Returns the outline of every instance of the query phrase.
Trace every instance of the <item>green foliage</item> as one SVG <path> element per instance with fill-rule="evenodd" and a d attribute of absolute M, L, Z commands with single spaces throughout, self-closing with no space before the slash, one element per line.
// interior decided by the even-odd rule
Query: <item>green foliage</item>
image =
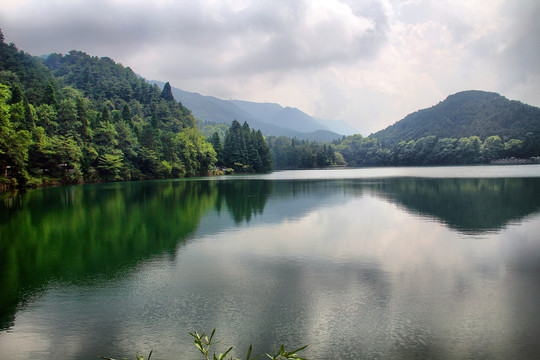
<path fill-rule="evenodd" d="M 0 40 L 0 83 L 6 85 L 20 88 L 24 94 L 24 96 L 31 104 L 36 105 L 40 102 L 43 96 L 45 89 L 50 82 L 54 83 L 55 81 L 53 76 L 38 58 L 29 55 L 23 51 L 19 51 L 13 43 L 7 44 Z"/>
<path fill-rule="evenodd" d="M 305 169 L 314 168 L 321 168 L 339 165 L 343 165 L 343 156 L 336 156 L 336 149 L 334 145 L 330 144 L 323 144 L 307 140 L 299 140 L 281 136 L 276 138 L 272 136 L 268 138 L 269 144 L 276 168 L 284 169 L 297 168 Z"/>
<path fill-rule="evenodd" d="M 224 353 L 215 354 L 212 350 L 214 346 L 220 343 L 220 341 L 214 341 L 215 330 L 214 328 L 209 337 L 204 331 L 201 335 L 196 331 L 188 333 L 193 337 L 195 346 L 205 360 L 225 360 L 229 354 L 233 350 L 233 346 L 228 347 Z M 285 359 L 304 360 L 309 360 L 300 356 L 296 355 L 309 346 L 307 345 L 291 351 L 286 351 L 284 344 L 281 344 L 279 350 L 275 351 L 271 354 L 266 353 L 265 356 L 273 360 Z M 252 345 L 250 345 L 245 358 L 247 360 L 254 360 L 259 358 L 263 355 L 252 356 Z M 144 360 L 144 357 L 140 353 L 134 356 L 136 360 Z M 150 360 L 153 353 L 153 349 L 148 355 L 147 360 Z M 241 360 L 238 358 L 230 356 L 229 360 Z M 108 357 L 101 357 L 102 359 L 109 360 L 116 360 Z"/>
<path fill-rule="evenodd" d="M 262 173 L 271 171 L 273 167 L 272 155 L 269 147 L 261 132 L 252 130 L 246 122 L 242 126 L 237 120 L 233 120 L 225 135 L 222 151 L 218 161 L 223 166 L 234 169 L 235 172 L 253 172 Z M 217 142 L 217 138 L 213 140 Z"/>
<path fill-rule="evenodd" d="M 161 98 L 165 100 L 166 101 L 175 101 L 174 96 L 173 96 L 171 87 L 169 82 L 167 82 L 164 86 L 162 91 L 161 94 Z"/>
<path fill-rule="evenodd" d="M 525 140 L 511 139 L 504 143 L 499 136 L 490 136 L 482 142 L 478 136 L 464 137 L 459 139 L 451 138 L 438 138 L 434 136 L 423 137 L 416 140 L 402 141 L 393 145 L 384 145 L 375 138 L 363 138 L 360 134 L 344 138 L 336 147 L 349 166 L 400 165 L 445 165 L 486 163 L 506 157 L 516 157 L 527 158 L 529 154 L 525 152 Z"/>
<path fill-rule="evenodd" d="M 232 351 L 233 347 L 229 347 L 225 352 L 218 355 L 214 353 L 210 357 L 211 347 L 219 343 L 219 341 L 213 341 L 215 333 L 215 328 L 209 336 L 205 333 L 200 334 L 196 331 L 192 333 L 188 333 L 194 338 L 194 343 L 196 347 L 200 352 L 205 360 L 221 360 L 226 359 L 227 355 Z M 265 355 L 269 358 L 274 360 L 281 359 L 287 359 L 306 360 L 308 359 L 298 356 L 297 354 L 308 347 L 308 345 L 299 348 L 295 350 L 289 351 L 285 350 L 284 344 L 281 344 L 279 350 L 275 351 L 271 354 L 266 353 Z M 247 360 L 253 360 L 262 356 L 260 355 L 252 357 L 252 345 L 250 345 L 245 358 Z M 231 355 L 230 359 L 239 360 L 238 358 L 233 358 Z"/>
<path fill-rule="evenodd" d="M 0 149 L 1 176 L 15 177 L 21 187 L 33 178 L 35 184 L 48 182 L 50 178 L 64 182 L 97 181 L 103 180 L 110 181 L 190 176 L 208 174 L 217 162 L 216 154 L 211 145 L 197 132 L 196 123 L 190 111 L 175 101 L 169 83 L 161 91 L 157 86 L 148 84 L 131 70 L 107 58 L 92 57 L 81 51 L 72 51 L 67 54 L 51 54 L 44 61 L 17 50 L 13 44 L 8 45 L 0 42 L 0 82 L 6 85 L 1 88 Z"/>
<path fill-rule="evenodd" d="M 115 154 L 117 155 L 109 154 L 102 154 L 98 159 L 98 165 L 97 167 L 102 177 L 108 181 L 115 181 L 122 180 L 122 177 L 120 175 L 122 168 L 123 162 L 123 158 L 121 154 Z"/>
<path fill-rule="evenodd" d="M 418 139 L 433 136 L 437 138 L 448 138 L 457 139 L 477 136 L 484 140 L 491 136 L 498 136 L 504 141 L 511 139 L 518 139 L 523 140 L 528 132 L 535 141 L 534 147 L 536 155 L 540 154 L 540 109 L 517 101 L 511 101 L 498 94 L 480 91 L 464 91 L 447 97 L 444 101 L 430 108 L 421 110 L 411 114 L 389 127 L 371 135 L 370 138 L 376 138 L 389 148 L 403 141 L 407 142 L 411 140 L 417 141 Z M 529 153 L 527 157 L 535 155 Z"/>
<path fill-rule="evenodd" d="M 54 88 L 51 82 L 49 82 L 46 87 L 43 96 L 43 98 L 41 99 L 41 103 L 49 105 L 56 107 L 58 104 Z"/>
<path fill-rule="evenodd" d="M 216 164 L 217 166 L 221 166 L 222 165 L 220 160 L 218 160 L 223 158 L 223 147 L 220 136 L 219 136 L 218 132 L 214 132 L 211 137 L 210 142 L 216 153 L 217 159 L 218 159 Z"/>

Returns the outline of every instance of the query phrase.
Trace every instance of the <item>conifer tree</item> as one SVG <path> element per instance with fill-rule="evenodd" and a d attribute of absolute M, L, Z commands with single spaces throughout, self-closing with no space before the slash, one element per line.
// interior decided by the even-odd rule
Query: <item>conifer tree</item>
<path fill-rule="evenodd" d="M 150 124 L 153 129 L 158 129 L 159 125 L 159 121 L 156 112 L 153 112 Z"/>
<path fill-rule="evenodd" d="M 42 99 L 42 103 L 53 106 L 57 109 L 58 103 L 57 99 L 56 97 L 54 88 L 51 82 L 49 82 L 45 89 L 44 94 Z"/>
<path fill-rule="evenodd" d="M 219 134 L 216 132 L 214 132 L 211 137 L 210 142 L 216 153 L 217 158 L 217 162 L 216 165 L 218 166 L 222 166 L 223 164 L 223 158 L 222 160 L 223 154 L 223 147 Z"/>
<path fill-rule="evenodd" d="M 11 97 L 8 103 L 10 105 L 12 105 L 18 103 L 24 99 L 24 95 L 22 90 L 19 84 L 13 84 L 11 88 Z"/>
<path fill-rule="evenodd" d="M 164 86 L 164 87 L 161 93 L 161 98 L 162 98 L 167 101 L 175 101 L 170 84 L 168 81 Z"/>
<path fill-rule="evenodd" d="M 122 111 L 122 117 L 123 121 L 129 125 L 133 128 L 133 124 L 130 110 L 129 106 L 126 104 L 125 104 Z"/>
<path fill-rule="evenodd" d="M 29 103 L 25 98 L 23 102 L 24 106 L 24 129 L 30 131 L 34 130 L 35 126 L 36 115 L 35 114 L 35 109 Z"/>
<path fill-rule="evenodd" d="M 77 119 L 80 124 L 79 133 L 82 139 L 87 142 L 91 141 L 92 137 L 92 131 L 91 131 L 87 112 L 82 98 L 78 97 L 76 99 L 76 105 Z"/>

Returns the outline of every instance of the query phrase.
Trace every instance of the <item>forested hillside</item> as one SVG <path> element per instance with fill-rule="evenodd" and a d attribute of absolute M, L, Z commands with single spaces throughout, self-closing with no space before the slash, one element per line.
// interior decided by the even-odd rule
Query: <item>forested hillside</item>
<path fill-rule="evenodd" d="M 173 87 L 171 88 L 175 98 L 192 110 L 194 116 L 206 123 L 225 124 L 230 125 L 235 119 L 241 123 L 247 122 L 253 128 L 260 129 L 264 136 L 285 136 L 302 140 L 308 140 L 324 142 L 329 142 L 341 137 L 336 129 L 346 130 L 345 134 L 352 134 L 351 127 L 347 127 L 337 121 L 318 119 L 312 117 L 296 109 L 284 109 L 281 105 L 272 103 L 259 103 L 235 100 L 224 100 L 214 97 L 186 91 Z M 305 119 L 310 125 L 302 129 L 302 123 Z M 163 86 L 163 82 L 152 80 L 151 82 Z"/>
<path fill-rule="evenodd" d="M 165 83 L 162 89 L 147 82 L 130 69 L 106 57 L 99 58 L 80 51 L 71 51 L 67 54 L 52 54 L 43 60 L 18 50 L 14 44 L 6 44 L 0 30 L 0 188 L 18 187 L 35 187 L 53 184 L 183 177 L 208 174 L 218 167 L 237 172 L 267 172 L 274 168 L 308 168 L 334 166 L 419 165 L 474 164 L 509 158 L 537 161 L 540 154 L 540 109 L 515 101 L 510 101 L 498 94 L 479 91 L 468 91 L 455 94 L 433 107 L 415 112 L 397 123 L 366 138 L 356 134 L 326 143 L 281 136 L 264 138 L 261 131 L 231 119 L 232 126 L 207 122 L 202 124 L 202 135 L 191 111 L 175 99 L 170 83 Z"/>
<path fill-rule="evenodd" d="M 521 161 L 513 159 L 507 162 L 516 162 L 539 161 L 530 157 L 540 157 L 540 109 L 517 101 L 511 101 L 498 94 L 480 91 L 465 91 L 450 96 L 438 105 L 411 114 L 389 127 L 365 138 L 359 135 L 350 136 L 337 143 L 337 149 L 350 166 L 397 165 L 434 165 L 487 163 L 503 159 L 519 158 Z"/>
<path fill-rule="evenodd" d="M 18 50 L 14 44 L 5 44 L 2 36 L 0 44 L 0 184 L 3 188 L 18 186 L 22 187 L 46 185 L 50 183 L 71 183 L 180 177 L 208 174 L 219 160 L 211 144 L 199 133 L 192 112 L 174 99 L 169 82 L 162 90 L 139 77 L 130 69 L 107 58 L 94 57 L 80 51 L 72 51 L 67 54 L 52 54 L 42 60 Z M 243 169 L 260 169 L 255 164 L 243 163 Z M 271 162 L 264 167 L 266 172 L 271 166 Z"/>
<path fill-rule="evenodd" d="M 401 141 L 417 140 L 423 137 L 432 136 L 458 139 L 464 137 L 477 136 L 484 140 L 490 136 L 499 136 L 502 140 L 513 139 L 523 139 L 527 133 L 531 133 L 534 138 L 540 138 L 540 109 L 517 101 L 511 101 L 496 93 L 470 90 L 461 92 L 448 96 L 445 100 L 431 108 L 420 110 L 407 116 L 393 125 L 369 136 L 387 144 L 395 144 Z"/>

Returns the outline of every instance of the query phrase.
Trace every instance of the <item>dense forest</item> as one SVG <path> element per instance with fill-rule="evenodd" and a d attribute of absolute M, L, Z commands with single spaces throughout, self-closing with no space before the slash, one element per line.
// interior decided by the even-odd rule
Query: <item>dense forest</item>
<path fill-rule="evenodd" d="M 268 145 L 260 130 L 256 131 L 250 128 L 246 121 L 242 126 L 237 120 L 233 120 L 232 125 L 226 130 L 223 142 L 217 131 L 213 133 L 210 141 L 217 154 L 217 165 L 238 172 L 250 172 L 263 173 L 271 171 L 273 167 L 272 155 Z"/>
<path fill-rule="evenodd" d="M 398 165 L 439 165 L 488 163 L 505 159 L 509 162 L 539 162 L 531 158 L 540 156 L 540 109 L 517 101 L 511 101 L 498 94 L 480 91 L 465 91 L 450 96 L 442 102 L 428 109 L 421 110 L 409 115 L 391 126 L 365 138 L 359 135 L 348 136 L 335 144 L 349 166 Z"/>
<path fill-rule="evenodd" d="M 389 127 L 367 137 L 353 135 L 327 143 L 278 136 L 264 137 L 260 131 L 234 120 L 231 125 L 198 121 L 190 110 L 175 100 L 169 82 L 161 89 L 138 76 L 130 69 L 106 57 L 100 58 L 78 51 L 39 58 L 18 50 L 14 43 L 6 44 L 0 30 L 0 188 L 23 187 L 36 187 L 54 184 L 169 178 L 233 172 L 268 172 L 274 169 L 320 168 L 335 166 L 356 166 L 477 164 L 509 159 L 513 162 L 537 162 L 540 154 L 540 109 L 515 101 L 510 101 L 498 94 L 479 91 L 466 91 L 452 95 L 436 106 L 413 113 Z"/>
<path fill-rule="evenodd" d="M 274 166 L 278 169 L 299 169 L 320 168 L 336 166 L 394 166 L 483 164 L 496 162 L 505 163 L 538 163 L 540 152 L 540 109 L 515 101 L 511 101 L 498 94 L 480 91 L 465 91 L 449 96 L 446 100 L 431 108 L 415 112 L 388 128 L 366 137 L 357 134 L 327 143 L 271 136 L 267 138 L 274 160 Z M 208 122 L 205 127 L 212 128 Z"/>
<path fill-rule="evenodd" d="M 458 139 L 454 138 L 439 138 L 432 136 L 422 137 L 417 140 L 401 141 L 396 144 L 387 145 L 375 138 L 369 137 L 365 138 L 360 135 L 356 135 L 344 138 L 337 146 L 337 150 L 341 153 L 349 166 L 367 166 L 386 165 L 397 166 L 420 165 L 448 165 L 489 163 L 496 161 L 514 163 L 538 162 L 538 158 L 531 158 L 539 153 L 535 151 L 536 142 L 533 136 L 527 134 L 524 140 L 518 139 L 511 139 L 504 141 L 497 135 L 488 137 L 483 141 L 477 136 L 463 137 Z"/>
<path fill-rule="evenodd" d="M 315 142 L 316 141 L 292 139 L 282 136 L 278 137 L 270 136 L 268 142 L 273 155 L 275 167 L 279 169 L 300 169 L 321 168 L 335 166 L 342 166 L 346 165 L 342 155 L 336 150 L 336 146 L 332 144 Z"/>
<path fill-rule="evenodd" d="M 131 69 L 115 63 L 112 59 L 93 57 L 79 51 L 71 51 L 67 54 L 52 54 L 42 60 L 18 50 L 14 43 L 6 44 L 2 35 L 0 40 L 0 163 L 2 187 L 34 187 L 55 183 L 71 183 L 166 178 L 201 175 L 213 172 L 217 163 L 239 171 L 271 171 L 272 162 L 265 140 L 260 133 L 244 128 L 249 134 L 235 142 L 227 141 L 232 135 L 226 129 L 224 158 L 220 158 L 209 141 L 198 132 L 196 120 L 188 109 L 174 99 L 169 82 L 161 89 L 136 75 Z M 236 152 L 248 156 L 238 157 L 229 154 Z"/>
<path fill-rule="evenodd" d="M 504 141 L 514 138 L 524 140 L 524 136 L 529 133 L 536 138 L 540 138 L 540 109 L 517 101 L 511 101 L 497 93 L 474 90 L 459 92 L 450 96 L 435 106 L 417 111 L 383 130 L 377 132 L 369 136 L 387 144 L 395 144 L 401 141 L 417 140 L 423 137 L 432 136 L 439 138 L 454 138 L 459 139 L 464 137 L 477 136 L 484 140 L 491 136 L 499 136 Z"/>

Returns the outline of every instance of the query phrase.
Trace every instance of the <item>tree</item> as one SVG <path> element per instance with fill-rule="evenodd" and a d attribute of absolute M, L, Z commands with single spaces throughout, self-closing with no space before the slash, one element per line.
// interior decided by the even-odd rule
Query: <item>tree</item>
<path fill-rule="evenodd" d="M 223 150 L 223 160 L 224 166 L 232 168 L 236 171 L 243 171 L 245 170 L 244 166 L 247 165 L 247 152 L 243 129 L 239 122 L 237 120 L 233 120 L 232 124 L 227 131 L 224 141 Z"/>
<path fill-rule="evenodd" d="M 101 122 L 110 122 L 111 120 L 110 112 L 107 106 L 104 106 L 102 110 L 101 117 Z"/>
<path fill-rule="evenodd" d="M 518 157 L 521 155 L 523 146 L 523 141 L 521 140 L 515 139 L 511 139 L 505 143 L 504 146 L 504 152 L 505 156 L 510 157 Z"/>
<path fill-rule="evenodd" d="M 119 154 L 104 154 L 99 156 L 97 169 L 100 173 L 106 180 L 111 181 L 115 181 L 122 180 L 120 174 L 122 170 L 122 156 Z"/>
<path fill-rule="evenodd" d="M 49 82 L 46 87 L 42 98 L 41 103 L 47 104 L 52 106 L 56 108 L 58 106 L 58 102 L 56 96 L 54 88 L 51 82 Z"/>
<path fill-rule="evenodd" d="M 210 142 L 212 146 L 216 153 L 217 158 L 217 162 L 216 165 L 218 166 L 222 166 L 223 160 L 222 161 L 223 153 L 223 145 L 222 145 L 220 137 L 217 131 L 212 134 L 210 141 Z"/>
<path fill-rule="evenodd" d="M 170 84 L 168 81 L 164 86 L 164 87 L 161 93 L 161 98 L 167 101 L 175 101 Z"/>
<path fill-rule="evenodd" d="M 19 84 L 17 83 L 12 85 L 11 90 L 11 97 L 8 103 L 10 105 L 21 102 L 24 98 L 24 94 Z"/>
<path fill-rule="evenodd" d="M 3 171 L 8 165 L 12 169 L 14 177 L 16 178 L 20 186 L 24 186 L 29 179 L 28 173 L 26 169 L 29 149 L 32 143 L 31 135 L 29 131 L 25 130 L 16 131 L 10 120 L 10 116 L 11 106 L 6 103 L 11 96 L 10 92 L 7 86 L 0 84 L 0 167 Z M 22 105 L 20 102 L 16 104 Z"/>
<path fill-rule="evenodd" d="M 254 140 L 256 144 L 256 148 L 261 161 L 261 167 L 254 169 L 258 172 L 270 172 L 273 168 L 273 163 L 272 156 L 270 148 L 268 144 L 264 138 L 261 131 L 259 129 L 254 136 Z"/>
<path fill-rule="evenodd" d="M 122 111 L 122 120 L 132 128 L 133 128 L 134 124 L 133 124 L 131 112 L 129 106 L 126 104 L 125 104 Z"/>
<path fill-rule="evenodd" d="M 485 140 L 480 149 L 481 154 L 484 160 L 487 161 L 498 159 L 502 155 L 504 148 L 503 142 L 499 136 L 490 136 Z"/>
<path fill-rule="evenodd" d="M 54 106 L 46 104 L 41 104 L 36 108 L 37 120 L 37 125 L 43 127 L 46 132 L 48 136 L 55 134 L 58 130 L 59 126 L 57 122 L 57 118 L 58 114 L 56 109 Z"/>
<path fill-rule="evenodd" d="M 77 134 L 81 124 L 78 120 L 77 106 L 75 101 L 71 99 L 63 99 L 58 105 L 58 115 L 57 120 L 59 127 L 58 131 L 63 135 L 73 135 Z"/>
<path fill-rule="evenodd" d="M 452 138 L 443 138 L 438 140 L 434 147 L 432 152 L 428 158 L 428 163 L 433 164 L 450 164 L 455 163 L 455 159 L 457 140 Z"/>
<path fill-rule="evenodd" d="M 76 108 L 77 120 L 80 125 L 78 130 L 81 137 L 84 142 L 91 142 L 93 135 L 90 126 L 89 118 L 87 110 L 84 101 L 81 97 L 76 97 Z"/>
<path fill-rule="evenodd" d="M 150 124 L 152 128 L 156 130 L 159 129 L 159 120 L 156 112 L 154 111 L 152 114 L 152 116 Z"/>
<path fill-rule="evenodd" d="M 94 131 L 94 136 L 93 138 L 94 142 L 100 150 L 100 153 L 106 152 L 110 152 L 118 145 L 117 134 L 115 127 L 109 122 L 100 122 L 97 127 Z"/>

